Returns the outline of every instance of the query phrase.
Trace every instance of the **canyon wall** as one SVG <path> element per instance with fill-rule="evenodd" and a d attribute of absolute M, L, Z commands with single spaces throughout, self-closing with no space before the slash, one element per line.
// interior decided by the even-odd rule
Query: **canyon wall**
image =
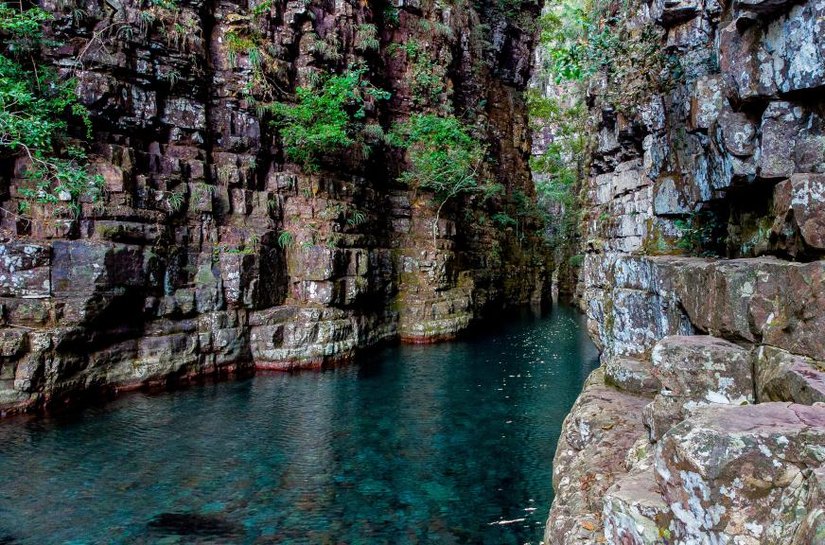
<path fill-rule="evenodd" d="M 483 2 L 444 5 L 420 0 L 399 0 L 393 3 L 344 1 L 124 0 L 44 0 L 42 7 L 54 16 L 45 26 L 54 46 L 43 50 L 44 62 L 77 81 L 77 95 L 90 112 L 92 169 L 105 179 L 103 202 L 81 202 L 78 216 L 55 216 L 39 205 L 25 218 L 15 213 L 23 197 L 25 158 L 1 163 L 2 239 L 0 246 L 0 413 L 66 403 L 85 394 L 99 396 L 129 388 L 180 383 L 201 377 L 257 369 L 281 370 L 329 366 L 387 338 L 423 343 L 452 337 L 492 310 L 545 297 L 547 265 L 538 220 L 522 217 L 516 227 L 501 228 L 489 218 L 512 210 L 519 194 L 533 198 L 528 166 L 529 140 L 523 92 L 529 74 L 533 32 L 524 30 L 538 11 L 538 5 Z M 362 113 L 372 153 L 356 148 L 317 158 L 317 168 L 308 169 L 287 160 L 266 104 L 293 100 L 296 88 L 357 66 L 372 86 L 391 92 L 389 100 L 366 97 Z M 432 192 L 402 184 L 397 178 L 406 165 L 404 152 L 383 143 L 381 134 L 413 113 L 451 113 L 471 126 L 488 146 L 483 176 L 504 186 L 496 196 L 460 195 L 446 204 L 437 224 Z"/>
<path fill-rule="evenodd" d="M 825 210 L 825 2 L 655 0 L 637 6 L 611 24 L 628 39 L 652 42 L 654 52 L 641 59 L 616 56 L 588 82 L 586 99 L 593 138 L 587 176 L 582 185 L 582 263 L 577 291 L 591 334 L 602 350 L 601 368 L 593 374 L 565 422 L 554 462 L 555 498 L 544 537 L 547 544 L 825 544 Z M 648 69 L 653 54 L 662 55 L 654 85 L 638 86 L 633 80 Z"/>

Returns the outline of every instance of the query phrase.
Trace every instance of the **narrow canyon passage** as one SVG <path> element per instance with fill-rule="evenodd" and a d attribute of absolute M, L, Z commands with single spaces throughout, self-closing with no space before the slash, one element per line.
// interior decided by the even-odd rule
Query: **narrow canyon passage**
<path fill-rule="evenodd" d="M 112 404 L 57 419 L 8 422 L 0 430 L 0 543 L 22 545 L 122 543 L 319 544 L 539 544 L 551 500 L 551 462 L 562 421 L 597 361 L 597 352 L 583 329 L 579 313 L 561 306 L 542 318 L 525 313 L 498 329 L 481 331 L 466 340 L 441 345 L 389 347 L 367 355 L 357 365 L 323 373 L 262 375 L 253 379 L 208 385 L 156 396 L 137 394 L 120 398 Z"/>

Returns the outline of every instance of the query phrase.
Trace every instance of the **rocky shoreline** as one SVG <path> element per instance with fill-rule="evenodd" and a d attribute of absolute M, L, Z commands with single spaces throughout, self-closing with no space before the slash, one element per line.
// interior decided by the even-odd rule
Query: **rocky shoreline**
<path fill-rule="evenodd" d="M 591 334 L 601 351 L 601 368 L 593 374 L 565 422 L 554 464 L 555 499 L 545 534 L 545 544 L 825 544 L 825 265 L 825 46 L 822 1 L 653 2 L 642 2 L 629 18 L 612 19 L 608 24 L 666 56 L 666 79 L 628 91 L 611 73 L 634 73 L 634 60 L 615 59 L 587 83 L 588 127 L 594 136 L 582 189 L 581 258 L 576 292 Z"/>

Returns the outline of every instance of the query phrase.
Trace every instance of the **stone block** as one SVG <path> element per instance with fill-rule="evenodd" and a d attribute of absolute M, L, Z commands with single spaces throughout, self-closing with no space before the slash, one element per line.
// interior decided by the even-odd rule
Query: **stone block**
<path fill-rule="evenodd" d="M 696 81 L 693 95 L 691 99 L 689 121 L 688 128 L 692 130 L 707 130 L 719 116 L 725 103 L 725 98 L 723 92 L 723 82 L 721 76 L 717 75 L 711 76 L 703 76 Z"/>
<path fill-rule="evenodd" d="M 702 411 L 670 430 L 661 440 L 655 452 L 654 465 L 659 486 L 674 515 L 674 540 L 678 543 L 740 543 L 744 544 L 791 543 L 807 514 L 808 489 L 813 485 L 810 472 L 822 466 L 825 449 L 825 405 L 808 406 L 785 403 L 764 403 L 750 406 L 724 406 Z"/>
<path fill-rule="evenodd" d="M 754 402 L 753 379 L 753 365 L 750 351 L 726 340 L 710 336 L 697 335 L 693 336 L 671 336 L 663 338 L 654 348 L 652 354 L 653 373 L 661 381 L 662 389 L 667 391 L 673 397 L 685 398 L 698 403 L 712 403 L 737 405 Z"/>
<path fill-rule="evenodd" d="M 783 350 L 768 346 L 763 346 L 758 350 L 755 362 L 755 380 L 757 397 L 760 402 L 773 401 L 788 401 L 801 404 L 811 405 L 817 402 L 825 402 L 825 363 L 789 353 Z"/>
<path fill-rule="evenodd" d="M 779 246 L 792 255 L 802 254 L 807 250 L 825 251 L 825 174 L 798 174 L 774 186 L 774 204 L 773 213 L 775 220 L 771 230 L 773 235 L 777 238 Z"/>
<path fill-rule="evenodd" d="M 627 545 L 661 545 L 671 533 L 672 513 L 659 488 L 653 468 L 649 466 L 648 468 L 631 472 L 617 481 L 605 494 L 603 516 L 605 537 L 608 543 Z"/>
<path fill-rule="evenodd" d="M 53 243 L 52 278 L 54 294 L 60 296 L 70 296 L 127 287 L 142 287 L 146 281 L 143 250 L 140 246 L 79 241 L 60 240 Z"/>
<path fill-rule="evenodd" d="M 623 357 L 607 358 L 604 364 L 606 382 L 626 391 L 639 394 L 654 394 L 659 392 L 661 385 L 659 379 L 654 376 L 651 363 L 645 360 Z"/>
<path fill-rule="evenodd" d="M 51 249 L 47 246 L 17 242 L 11 242 L 0 245 L 0 296 L 9 297 L 40 298 L 49 297 L 51 293 L 51 272 L 50 268 L 51 256 Z"/>

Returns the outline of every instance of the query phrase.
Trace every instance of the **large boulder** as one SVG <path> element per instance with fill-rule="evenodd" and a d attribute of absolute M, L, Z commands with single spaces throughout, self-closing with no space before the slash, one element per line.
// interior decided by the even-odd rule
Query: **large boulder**
<path fill-rule="evenodd" d="M 654 347 L 652 355 L 653 373 L 661 383 L 661 391 L 644 410 L 646 424 L 650 432 L 650 439 L 656 441 L 673 426 L 700 408 L 712 405 L 739 405 L 753 403 L 755 399 L 753 384 L 753 365 L 750 351 L 735 344 L 713 336 L 671 336 L 663 339 Z"/>
<path fill-rule="evenodd" d="M 674 542 L 696 544 L 735 543 L 745 545 L 790 543 L 808 515 L 809 497 L 818 484 L 811 474 L 825 463 L 825 405 L 808 406 L 785 403 L 764 403 L 750 406 L 719 406 L 699 412 L 666 433 L 657 446 L 654 462 L 658 483 L 675 517 Z"/>

